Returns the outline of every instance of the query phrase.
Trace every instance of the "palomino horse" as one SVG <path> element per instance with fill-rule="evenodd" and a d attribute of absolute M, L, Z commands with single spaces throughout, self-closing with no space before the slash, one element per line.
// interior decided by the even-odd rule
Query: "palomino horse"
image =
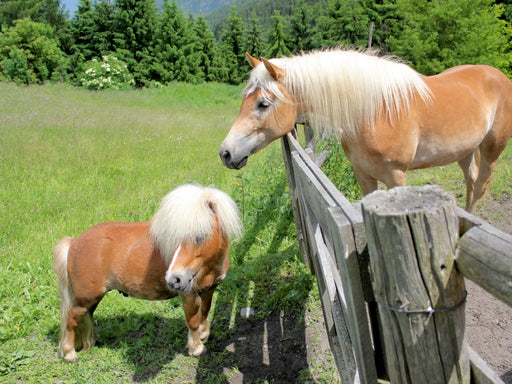
<path fill-rule="evenodd" d="M 406 185 L 406 170 L 445 165 L 457 161 L 464 172 L 467 192 L 466 209 L 473 214 L 478 201 L 484 193 L 497 160 L 512 134 L 512 83 L 503 73 L 492 67 L 481 65 L 466 65 L 455 67 L 435 76 L 424 77 L 408 66 L 388 57 L 378 57 L 373 53 L 331 49 L 287 58 L 258 60 L 246 54 L 253 69 L 245 89 L 239 115 L 220 148 L 220 156 L 227 167 L 238 169 L 246 165 L 249 155 L 263 148 L 273 141 L 291 131 L 298 115 L 303 115 L 316 130 L 327 135 L 335 135 L 339 138 L 364 194 L 377 190 L 377 181 L 383 182 L 388 188 Z"/>
<path fill-rule="evenodd" d="M 241 234 L 241 226 L 237 206 L 228 195 L 214 188 L 206 188 L 190 185 L 184 185 L 174 190 L 165 197 L 151 222 L 109 222 L 96 225 L 75 238 L 63 238 L 55 248 L 54 269 L 58 275 L 61 298 L 60 306 L 62 319 L 59 352 L 65 360 L 73 361 L 77 359 L 76 350 L 87 350 L 95 344 L 92 318 L 94 311 L 106 293 L 111 290 L 117 290 L 126 295 L 141 299 L 152 300 L 168 299 L 179 295 L 182 299 L 188 330 L 188 353 L 192 356 L 199 356 L 207 350 L 201 341 L 209 336 L 209 325 L 207 319 L 215 287 L 224 279 L 229 267 L 229 258 L 228 254 L 229 240 Z"/>

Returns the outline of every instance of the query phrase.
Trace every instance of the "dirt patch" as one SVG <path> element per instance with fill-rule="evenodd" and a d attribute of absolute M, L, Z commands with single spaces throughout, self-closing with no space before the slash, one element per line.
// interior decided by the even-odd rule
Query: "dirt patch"
<path fill-rule="evenodd" d="M 512 308 L 492 296 L 471 281 L 467 281 L 468 298 L 466 308 L 466 330 L 469 344 L 507 384 L 512 384 Z M 478 210 L 478 216 L 504 232 L 512 234 L 512 196 L 504 194 L 498 199 L 493 200 L 489 196 Z"/>

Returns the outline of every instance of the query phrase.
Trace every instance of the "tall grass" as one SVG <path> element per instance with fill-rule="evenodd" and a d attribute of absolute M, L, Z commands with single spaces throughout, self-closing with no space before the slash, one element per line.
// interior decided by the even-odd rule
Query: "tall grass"
<path fill-rule="evenodd" d="M 228 358 L 222 353 L 203 361 L 185 356 L 186 330 L 180 301 L 149 302 L 125 298 L 115 293 L 107 294 L 95 314 L 101 342 L 92 350 L 79 355 L 79 365 L 66 364 L 57 358 L 57 342 L 59 326 L 58 303 L 55 277 L 52 271 L 52 249 L 61 236 L 75 236 L 94 224 L 105 221 L 141 221 L 150 219 L 166 192 L 183 183 L 214 185 L 230 194 L 241 207 L 245 228 L 245 237 L 231 248 L 232 265 L 227 278 L 219 288 L 212 311 L 214 340 L 207 343 L 210 349 L 236 331 L 235 315 L 247 304 L 257 309 L 257 317 L 263 318 L 276 309 L 294 312 L 299 319 L 308 305 L 319 306 L 314 280 L 300 260 L 279 142 L 252 157 L 249 166 L 239 173 L 225 168 L 218 157 L 218 148 L 239 110 L 241 88 L 217 84 L 194 86 L 182 84 L 152 90 L 91 92 L 62 85 L 23 87 L 0 84 L 0 239 L 0 380 L 28 382 L 194 382 L 226 383 L 225 374 L 217 371 Z M 332 367 L 324 373 L 330 382 L 334 374 Z"/>

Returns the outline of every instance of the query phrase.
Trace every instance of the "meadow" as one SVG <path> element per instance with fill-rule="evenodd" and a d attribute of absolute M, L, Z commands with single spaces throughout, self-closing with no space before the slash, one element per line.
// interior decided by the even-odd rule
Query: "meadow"
<path fill-rule="evenodd" d="M 94 92 L 63 85 L 23 87 L 0 83 L 0 261 L 0 381 L 32 383 L 161 383 L 232 383 L 242 372 L 247 376 L 244 382 L 265 383 L 280 382 L 272 370 L 273 362 L 265 370 L 250 372 L 250 358 L 230 345 L 251 336 L 252 328 L 269 324 L 272 315 L 278 313 L 291 324 L 289 329 L 303 329 L 310 313 L 318 317 L 307 321 L 319 321 L 322 315 L 315 281 L 302 261 L 297 243 L 280 144 L 276 142 L 250 159 L 247 167 L 240 171 L 225 169 L 218 156 L 218 148 L 238 113 L 242 88 L 218 84 L 197 85 L 177 84 L 157 89 Z M 186 329 L 180 300 L 150 302 L 126 298 L 115 292 L 108 293 L 94 315 L 100 337 L 97 346 L 79 355 L 78 364 L 65 363 L 56 356 L 60 321 L 55 275 L 52 270 L 52 249 L 62 236 L 75 236 L 96 223 L 107 221 L 145 221 L 152 217 L 162 197 L 173 188 L 184 183 L 212 185 L 230 194 L 239 206 L 245 227 L 244 237 L 231 245 L 231 270 L 215 294 L 212 312 L 212 338 L 205 344 L 211 353 L 199 360 L 186 355 Z M 437 183 L 456 194 L 459 204 L 463 205 L 464 187 L 460 170 L 453 164 L 442 171 L 436 169 L 410 173 L 409 181 L 414 184 Z M 324 144 L 332 150 L 324 168 L 343 192 L 353 201 L 361 196 L 339 146 Z M 303 383 L 332 383 L 336 376 L 332 358 L 328 354 L 303 366 L 294 381 Z M 510 166 L 498 165 L 492 186 L 492 197 L 510 191 Z M 304 341 L 284 335 L 277 348 L 289 342 L 291 350 L 304 347 Z M 247 305 L 257 310 L 254 320 L 240 319 L 238 312 Z M 512 155 L 509 147 L 499 164 L 510 164 Z M 267 328 L 257 341 L 266 337 Z"/>
<path fill-rule="evenodd" d="M 238 172 L 224 168 L 218 156 L 219 145 L 237 115 L 240 103 L 241 87 L 216 84 L 195 86 L 180 84 L 151 90 L 93 92 L 62 85 L 27 87 L 0 84 L 0 217 L 0 381 L 35 383 L 190 382 L 223 383 L 240 373 L 236 362 L 227 361 L 233 354 L 226 351 L 223 345 L 237 335 L 237 329 L 245 324 L 238 315 L 242 307 L 249 306 L 256 309 L 255 322 L 264 322 L 271 313 L 284 313 L 300 327 L 308 308 L 315 308 L 321 318 L 316 285 L 299 254 L 279 142 L 250 160 L 248 168 Z M 55 276 L 52 270 L 52 249 L 62 236 L 75 236 L 96 223 L 107 221 L 142 221 L 151 219 L 163 195 L 182 183 L 213 185 L 230 194 L 240 207 L 245 229 L 244 238 L 231 245 L 231 271 L 216 293 L 212 310 L 212 338 L 206 345 L 212 353 L 201 359 L 188 357 L 185 346 L 187 333 L 180 299 L 152 302 L 126 298 L 116 292 L 108 293 L 94 315 L 100 338 L 96 347 L 79 355 L 79 364 L 65 363 L 56 356 L 60 320 Z M 336 372 L 323 359 L 320 367 L 311 366 L 300 374 L 302 382 L 311 382 L 312 375 L 321 382 L 331 382 Z M 255 378 L 254 382 L 273 382 L 268 370 Z"/>

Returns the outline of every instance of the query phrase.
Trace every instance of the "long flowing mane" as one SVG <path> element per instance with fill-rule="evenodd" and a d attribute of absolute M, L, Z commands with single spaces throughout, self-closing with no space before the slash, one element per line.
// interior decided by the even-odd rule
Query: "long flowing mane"
<path fill-rule="evenodd" d="M 172 191 L 164 197 L 157 212 L 152 219 L 150 229 L 150 235 L 160 251 L 165 261 L 169 262 L 178 246 L 183 242 L 205 237 L 212 233 L 213 229 L 212 225 L 215 214 L 220 226 L 225 235 L 230 239 L 240 236 L 242 231 L 242 226 L 236 204 L 227 194 L 217 189 L 192 185 L 182 185 Z"/>
<path fill-rule="evenodd" d="M 358 51 L 338 49 L 312 52 L 287 58 L 272 59 L 271 62 L 286 70 L 286 75 L 283 84 L 287 91 L 307 113 L 306 117 L 309 123 L 325 136 L 354 136 L 362 124 L 371 124 L 385 106 L 386 115 L 391 119 L 407 112 L 413 99 L 419 97 L 425 102 L 430 102 L 432 95 L 421 75 L 408 66 L 392 57 L 378 57 L 374 51 Z M 287 101 L 285 96 L 280 92 L 276 82 L 262 64 L 253 69 L 244 94 L 250 94 L 258 87 L 265 97 L 267 91 L 283 101 Z"/>

